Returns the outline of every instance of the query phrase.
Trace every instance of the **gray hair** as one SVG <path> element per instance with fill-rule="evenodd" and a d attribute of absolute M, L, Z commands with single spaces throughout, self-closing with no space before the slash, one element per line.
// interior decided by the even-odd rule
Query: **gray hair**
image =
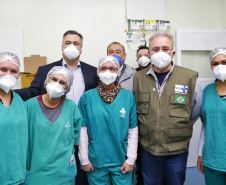
<path fill-rule="evenodd" d="M 226 56 L 226 48 L 224 47 L 218 47 L 213 50 L 212 51 L 209 57 L 209 58 L 210 64 L 212 60 L 214 60 L 212 59 L 218 55 L 222 54 Z"/>
<path fill-rule="evenodd" d="M 149 39 L 149 49 L 151 47 L 151 43 L 154 38 L 158 36 L 164 36 L 169 38 L 171 42 L 171 47 L 173 48 L 171 48 L 173 51 L 174 45 L 173 35 L 167 31 L 158 31 L 154 33 Z"/>

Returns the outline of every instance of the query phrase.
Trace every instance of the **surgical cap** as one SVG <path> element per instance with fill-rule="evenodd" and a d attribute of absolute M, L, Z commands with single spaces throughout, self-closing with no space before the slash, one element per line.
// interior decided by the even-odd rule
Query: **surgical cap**
<path fill-rule="evenodd" d="M 226 56 L 226 48 L 222 47 L 218 47 L 214 49 L 211 53 L 209 58 L 210 62 L 210 64 L 214 57 L 216 57 L 218 55 L 222 54 Z"/>
<path fill-rule="evenodd" d="M 20 62 L 18 57 L 16 57 L 18 56 L 10 52 L 3 52 L 1 53 L 0 54 L 0 62 L 10 61 L 11 62 L 15 64 L 19 69 L 20 67 Z"/>
<path fill-rule="evenodd" d="M 120 69 L 119 61 L 114 57 L 112 56 L 106 56 L 102 58 L 101 58 L 99 62 L 98 67 L 100 67 L 103 63 L 110 62 L 114 65 L 119 69 Z"/>
<path fill-rule="evenodd" d="M 98 65 L 97 74 L 99 74 L 99 67 L 105 63 L 107 62 L 111 62 L 114 66 L 116 66 L 118 70 L 117 72 L 118 76 L 120 72 L 120 67 L 119 62 L 115 57 L 111 56 L 106 56 L 102 58 L 101 58 Z"/>
<path fill-rule="evenodd" d="M 46 86 L 49 79 L 49 78 L 54 76 L 55 75 L 60 74 L 64 76 L 67 81 L 67 82 L 68 87 L 66 91 L 67 94 L 70 90 L 73 83 L 74 76 L 72 72 L 68 69 L 64 67 L 59 66 L 55 66 L 48 72 L 44 85 L 45 83 L 45 87 Z"/>

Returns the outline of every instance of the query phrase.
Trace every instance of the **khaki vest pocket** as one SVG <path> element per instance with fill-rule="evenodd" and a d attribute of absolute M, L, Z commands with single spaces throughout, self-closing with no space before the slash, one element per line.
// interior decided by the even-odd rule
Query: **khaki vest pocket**
<path fill-rule="evenodd" d="M 148 114 L 149 110 L 149 99 L 150 101 L 149 93 L 141 93 L 143 94 L 139 94 L 137 97 L 137 113 L 144 114 Z"/>
<path fill-rule="evenodd" d="M 177 147 L 183 149 L 185 147 L 187 147 L 187 145 L 184 146 L 184 142 L 189 142 L 192 135 L 192 129 L 188 128 L 180 128 L 176 129 L 169 129 L 169 133 L 167 143 L 173 146 L 175 146 L 176 149 Z"/>
<path fill-rule="evenodd" d="M 169 137 L 186 137 L 191 136 L 192 132 L 191 134 L 192 130 L 189 128 L 180 128 L 178 129 L 169 129 Z"/>
<path fill-rule="evenodd" d="M 186 118 L 190 115 L 188 111 L 188 106 L 184 105 L 172 105 L 171 103 L 170 108 L 170 116 L 177 117 Z"/>
<path fill-rule="evenodd" d="M 184 95 L 181 95 L 186 97 L 186 101 L 183 103 L 185 104 L 175 103 L 176 99 L 176 95 L 174 94 L 170 96 L 170 116 L 174 117 L 185 118 L 186 118 L 188 122 L 188 120 L 191 114 L 191 112 L 189 108 L 189 101 L 190 101 L 188 96 Z M 183 121 L 185 121 L 184 119 Z"/>
<path fill-rule="evenodd" d="M 169 151 L 174 151 L 178 150 L 185 149 L 188 147 L 188 144 L 192 135 L 192 129 L 188 128 L 181 128 L 179 129 L 169 129 L 168 141 L 167 142 Z"/>
<path fill-rule="evenodd" d="M 168 149 L 170 152 L 175 151 L 183 150 L 187 150 L 188 148 L 189 141 L 186 140 L 186 141 L 179 142 L 173 143 L 168 144 Z"/>

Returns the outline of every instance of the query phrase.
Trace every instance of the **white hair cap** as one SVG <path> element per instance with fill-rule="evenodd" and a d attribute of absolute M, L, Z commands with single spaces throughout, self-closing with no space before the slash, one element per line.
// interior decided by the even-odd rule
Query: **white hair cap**
<path fill-rule="evenodd" d="M 213 50 L 212 51 L 209 58 L 210 64 L 211 62 L 212 61 L 215 56 L 216 58 L 216 56 L 221 54 L 226 56 L 226 48 L 224 47 L 218 47 Z"/>
<path fill-rule="evenodd" d="M 20 67 L 20 62 L 18 57 L 16 57 L 18 56 L 10 52 L 3 52 L 1 53 L 0 54 L 0 62 L 10 61 L 11 62 L 15 64 L 19 69 Z"/>
<path fill-rule="evenodd" d="M 106 56 L 102 58 L 101 58 L 99 62 L 98 67 L 100 67 L 103 63 L 110 62 L 114 65 L 119 69 L 120 67 L 119 62 L 115 57 L 111 56 Z"/>
<path fill-rule="evenodd" d="M 74 75 L 70 70 L 64 67 L 60 66 L 54 66 L 48 73 L 45 81 L 44 84 L 46 86 L 49 79 L 51 77 L 57 74 L 61 74 L 62 75 L 66 78 L 68 87 L 66 91 L 67 94 L 70 90 L 73 83 Z"/>
<path fill-rule="evenodd" d="M 97 74 L 99 74 L 99 67 L 105 63 L 107 62 L 111 62 L 113 65 L 117 67 L 118 71 L 117 72 L 118 76 L 119 76 L 121 72 L 120 69 L 119 61 L 114 57 L 112 56 L 106 56 L 102 58 L 101 58 L 98 65 Z"/>

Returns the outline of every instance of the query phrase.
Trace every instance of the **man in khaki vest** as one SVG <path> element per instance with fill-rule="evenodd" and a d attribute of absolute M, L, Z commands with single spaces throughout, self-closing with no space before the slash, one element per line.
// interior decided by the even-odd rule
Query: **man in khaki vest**
<path fill-rule="evenodd" d="M 202 89 L 197 77 L 199 73 L 182 67 L 177 66 L 172 62 L 175 52 L 173 49 L 173 36 L 168 32 L 159 31 L 154 33 L 149 40 L 149 44 L 152 66 L 151 68 L 144 69 L 136 73 L 134 77 L 134 88 L 137 106 L 139 133 L 139 142 L 141 145 L 140 155 L 141 153 L 141 161 L 142 173 L 145 185 L 182 185 L 185 180 L 186 165 L 187 161 L 189 143 L 192 135 L 193 123 L 197 120 L 201 113 Z"/>

